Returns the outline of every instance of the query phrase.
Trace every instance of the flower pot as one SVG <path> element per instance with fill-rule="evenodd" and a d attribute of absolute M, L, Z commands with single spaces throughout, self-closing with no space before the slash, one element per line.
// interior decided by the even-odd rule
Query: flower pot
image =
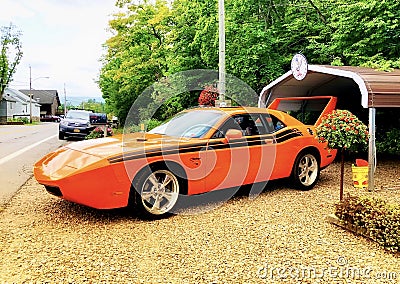
<path fill-rule="evenodd" d="M 353 186 L 356 188 L 367 188 L 368 186 L 368 166 L 357 166 L 353 164 L 352 167 L 352 172 Z"/>

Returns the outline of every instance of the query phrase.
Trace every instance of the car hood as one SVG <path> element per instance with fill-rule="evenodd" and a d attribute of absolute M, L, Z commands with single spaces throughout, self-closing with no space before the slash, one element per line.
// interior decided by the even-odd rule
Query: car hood
<path fill-rule="evenodd" d="M 80 141 L 71 143 L 47 155 L 37 162 L 34 167 L 34 173 L 37 180 L 44 184 L 49 184 L 49 180 L 52 181 L 80 172 L 84 172 L 93 169 L 106 166 L 112 163 L 123 161 L 127 156 L 130 159 L 140 158 L 146 153 L 159 153 L 165 149 L 167 150 L 176 149 L 184 145 L 192 145 L 196 139 L 177 138 L 155 134 L 133 133 L 135 134 L 117 135 L 110 137 Z"/>
<path fill-rule="evenodd" d="M 85 124 L 89 122 L 88 120 L 82 119 L 77 119 L 65 118 L 67 119 L 63 119 L 62 122 L 72 123 Z"/>
<path fill-rule="evenodd" d="M 141 133 L 131 133 L 133 134 L 117 135 L 110 137 L 80 141 L 65 146 L 66 148 L 102 158 L 107 158 L 120 157 L 127 155 L 140 154 L 146 152 L 161 151 L 159 150 L 176 148 L 186 144 L 190 144 L 199 139 L 179 138 L 157 134 Z"/>

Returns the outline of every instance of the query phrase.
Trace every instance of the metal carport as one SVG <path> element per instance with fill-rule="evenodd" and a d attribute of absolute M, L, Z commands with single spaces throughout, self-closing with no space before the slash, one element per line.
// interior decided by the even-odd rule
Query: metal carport
<path fill-rule="evenodd" d="M 348 109 L 357 105 L 369 109 L 369 129 L 370 135 L 368 156 L 369 164 L 369 178 L 368 189 L 373 191 L 374 187 L 375 153 L 375 124 L 376 108 L 400 107 L 400 70 L 395 70 L 391 72 L 380 71 L 370 68 L 342 66 L 309 65 L 306 77 L 300 81 L 295 79 L 290 70 L 263 88 L 260 94 L 258 103 L 259 107 L 265 107 L 277 97 L 309 96 L 326 95 L 338 97 L 338 101 L 343 105 L 339 107 Z"/>

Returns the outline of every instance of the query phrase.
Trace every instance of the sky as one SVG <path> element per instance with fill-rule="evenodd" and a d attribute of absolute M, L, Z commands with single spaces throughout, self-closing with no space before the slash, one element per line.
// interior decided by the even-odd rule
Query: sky
<path fill-rule="evenodd" d="M 16 89 L 29 89 L 29 83 L 31 79 L 33 89 L 46 89 L 57 90 L 63 103 L 65 93 L 68 100 L 80 96 L 101 98 L 102 94 L 96 82 L 101 68 L 100 58 L 106 53 L 103 44 L 112 35 L 108 30 L 108 22 L 119 9 L 115 6 L 115 0 L 1 0 L 0 9 L 0 26 L 7 26 L 11 23 L 22 33 L 21 37 L 23 56 L 11 83 L 9 87 Z"/>

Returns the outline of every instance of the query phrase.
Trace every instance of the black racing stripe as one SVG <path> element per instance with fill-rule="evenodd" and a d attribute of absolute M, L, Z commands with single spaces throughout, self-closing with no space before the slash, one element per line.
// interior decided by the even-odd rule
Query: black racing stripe
<path fill-rule="evenodd" d="M 286 141 L 303 135 L 296 133 L 290 133 L 286 135 L 276 139 L 276 141 L 277 143 L 281 143 Z"/>
<path fill-rule="evenodd" d="M 177 148 L 180 146 L 171 146 L 163 148 L 159 148 L 144 152 L 144 148 L 138 151 L 129 152 L 107 159 L 111 163 L 121 162 L 125 160 L 139 159 L 140 158 L 150 157 L 162 155 L 169 155 L 177 153 L 196 152 L 197 152 L 206 147 L 207 145 L 208 144 L 204 143 L 200 145 L 185 145 L 185 147 L 183 147 Z"/>
<path fill-rule="evenodd" d="M 182 151 L 189 152 L 193 152 L 198 151 L 207 146 L 207 144 L 207 142 L 200 142 L 202 143 L 197 143 L 187 144 L 178 148 L 176 148 L 180 146 L 173 145 L 175 146 L 166 146 L 154 149 L 149 151 L 149 149 L 145 154 L 143 149 L 136 151 L 129 152 L 118 155 L 108 159 L 110 163 L 120 162 L 127 158 L 130 159 L 134 159 L 142 157 L 147 157 L 151 156 L 160 155 L 160 153 L 175 152 L 176 152 L 179 148 L 181 153 Z M 208 145 L 211 145 L 221 143 L 218 141 L 209 141 Z"/>
<path fill-rule="evenodd" d="M 107 159 L 111 163 L 115 163 L 124 161 L 149 157 L 170 155 L 177 154 L 196 152 L 200 151 L 206 147 L 211 150 L 218 150 L 231 148 L 249 147 L 263 145 L 267 143 L 266 140 L 273 140 L 277 143 L 281 143 L 290 139 L 302 136 L 301 132 L 295 129 L 284 131 L 275 136 L 275 135 L 268 134 L 259 136 L 242 138 L 243 139 L 238 139 L 230 143 L 223 143 L 219 140 L 213 141 L 199 143 L 195 143 L 183 146 L 171 146 L 163 148 L 154 149 L 154 150 L 145 152 L 142 150 L 131 152 L 126 153 Z"/>
<path fill-rule="evenodd" d="M 171 147 L 159 149 L 152 151 L 144 153 L 143 150 L 132 152 L 130 152 L 107 159 L 111 163 L 115 163 L 134 159 L 147 158 L 157 156 L 163 156 L 168 155 L 199 152 L 207 146 L 207 143 L 202 145 L 193 147 Z M 266 144 L 259 136 L 257 140 L 247 141 L 246 139 L 240 139 L 235 141 L 231 143 L 222 143 L 218 141 L 208 144 L 208 149 L 218 150 L 223 149 L 256 146 Z"/>
<path fill-rule="evenodd" d="M 286 141 L 304 135 L 297 129 L 289 129 L 279 133 L 276 137 L 276 141 L 277 143 L 281 143 Z"/>

